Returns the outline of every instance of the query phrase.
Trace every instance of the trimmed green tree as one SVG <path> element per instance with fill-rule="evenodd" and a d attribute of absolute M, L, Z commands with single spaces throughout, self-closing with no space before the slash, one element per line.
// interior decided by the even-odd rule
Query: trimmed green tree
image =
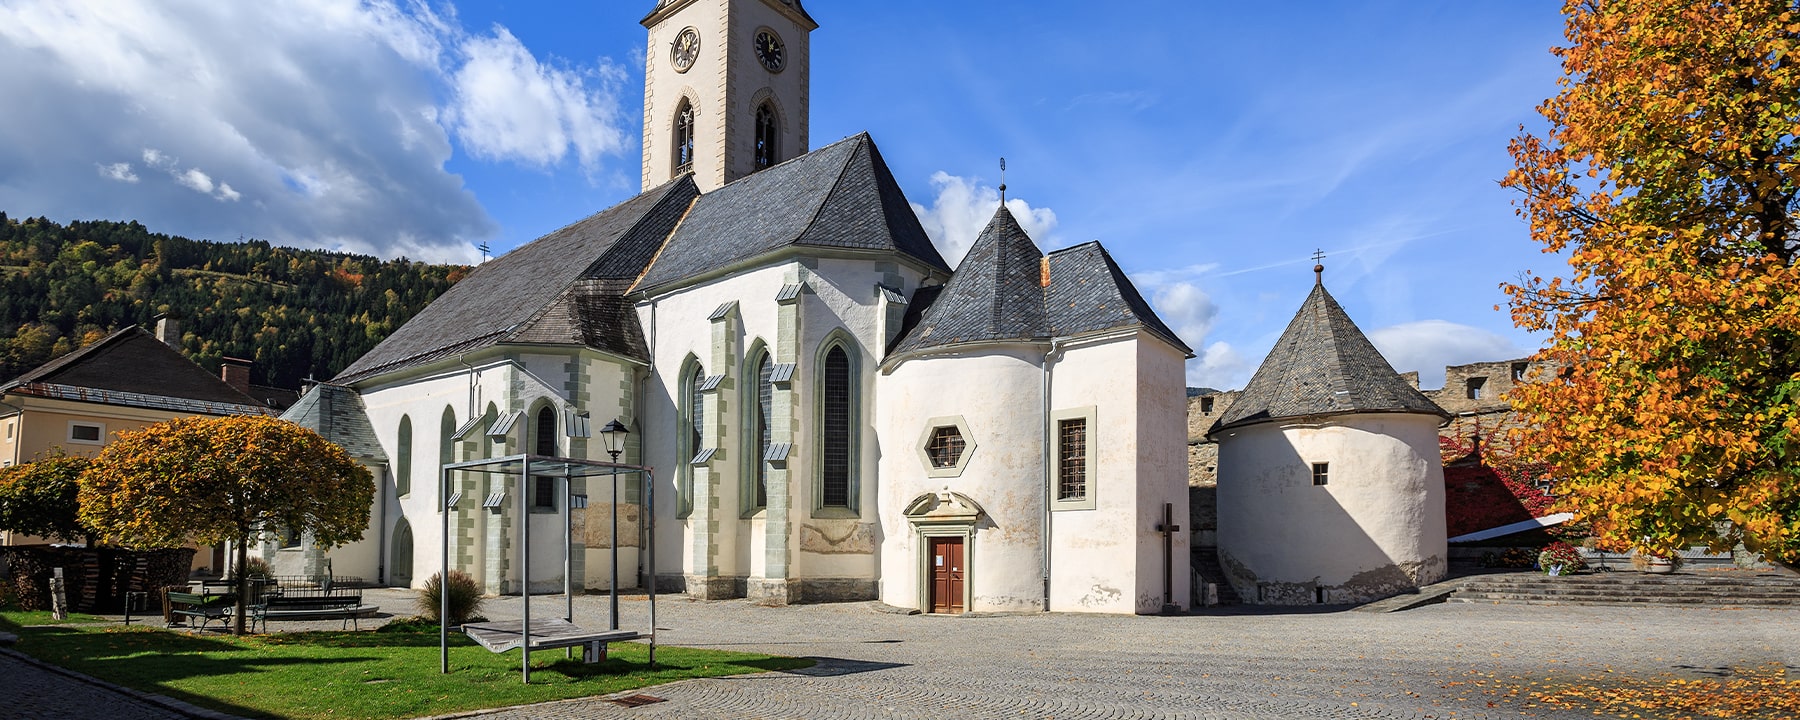
<path fill-rule="evenodd" d="M 80 518 L 108 540 L 127 547 L 167 547 L 189 542 L 205 545 L 235 542 L 235 567 L 244 567 L 250 540 L 284 528 L 309 534 L 315 544 L 328 549 L 360 539 L 367 525 L 375 486 L 370 472 L 340 448 L 309 429 L 271 417 L 236 416 L 220 418 L 182 418 L 121 434 L 97 456 L 80 481 Z M 234 633 L 243 633 L 248 587 L 248 575 L 239 574 Z"/>
<path fill-rule="evenodd" d="M 79 478 L 90 465 L 90 458 L 65 454 L 61 449 L 54 449 L 31 462 L 0 470 L 0 530 L 70 542 L 84 542 L 93 546 L 94 533 L 78 518 L 78 500 Z"/>

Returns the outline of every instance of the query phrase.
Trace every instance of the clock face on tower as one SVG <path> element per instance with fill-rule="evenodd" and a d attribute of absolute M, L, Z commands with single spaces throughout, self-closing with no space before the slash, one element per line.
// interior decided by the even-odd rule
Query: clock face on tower
<path fill-rule="evenodd" d="M 779 72 L 785 67 L 785 48 L 780 38 L 772 30 L 759 30 L 754 39 L 753 46 L 756 56 L 763 66 L 771 72 Z"/>
<path fill-rule="evenodd" d="M 691 68 L 698 56 L 700 48 L 700 39 L 697 29 L 693 27 L 687 27 L 681 31 L 671 45 L 671 60 L 677 72 L 685 72 Z"/>

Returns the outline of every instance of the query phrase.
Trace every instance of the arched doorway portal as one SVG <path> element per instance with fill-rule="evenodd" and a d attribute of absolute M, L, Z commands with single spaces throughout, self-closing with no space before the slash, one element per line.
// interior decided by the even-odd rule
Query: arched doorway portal
<path fill-rule="evenodd" d="M 388 585 L 396 587 L 410 587 L 413 574 L 414 537 L 409 522 L 403 517 L 397 521 L 394 531 L 390 556 L 389 577 Z"/>

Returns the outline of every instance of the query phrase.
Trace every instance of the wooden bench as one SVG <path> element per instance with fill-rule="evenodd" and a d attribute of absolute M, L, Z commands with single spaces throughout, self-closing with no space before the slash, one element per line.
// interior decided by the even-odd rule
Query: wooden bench
<path fill-rule="evenodd" d="M 166 594 L 170 617 L 180 616 L 188 619 L 187 622 L 191 629 L 202 630 L 212 621 L 219 621 L 222 627 L 227 624 L 232 614 L 236 601 L 236 594 L 205 595 L 203 594 L 171 591 Z"/>

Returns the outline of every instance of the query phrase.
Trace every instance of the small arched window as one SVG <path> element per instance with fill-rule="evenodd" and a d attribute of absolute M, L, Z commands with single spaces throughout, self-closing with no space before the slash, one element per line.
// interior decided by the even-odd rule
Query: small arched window
<path fill-rule="evenodd" d="M 412 424 L 409 416 L 403 414 L 398 429 L 397 452 L 395 478 L 395 490 L 397 496 L 407 496 L 410 492 L 412 465 L 413 441 L 413 433 Z"/>
<path fill-rule="evenodd" d="M 538 455 L 549 457 L 557 457 L 556 428 L 555 414 L 550 406 L 544 406 L 537 412 L 533 426 L 534 452 Z M 533 507 L 541 509 L 555 509 L 554 495 L 555 489 L 555 478 L 548 476 L 534 476 Z"/>
<path fill-rule="evenodd" d="M 765 102 L 758 107 L 755 118 L 754 170 L 761 170 L 772 166 L 778 162 L 778 126 L 776 113 L 771 103 Z"/>
<path fill-rule="evenodd" d="M 673 154 L 674 174 L 679 175 L 690 171 L 694 162 L 695 140 L 695 115 L 691 104 L 685 97 L 678 106 L 675 114 L 673 128 Z"/>
<path fill-rule="evenodd" d="M 825 356 L 821 381 L 822 399 L 820 437 L 822 451 L 820 501 L 822 507 L 851 508 L 851 472 L 854 423 L 853 372 L 850 358 L 842 344 L 831 348 Z"/>

